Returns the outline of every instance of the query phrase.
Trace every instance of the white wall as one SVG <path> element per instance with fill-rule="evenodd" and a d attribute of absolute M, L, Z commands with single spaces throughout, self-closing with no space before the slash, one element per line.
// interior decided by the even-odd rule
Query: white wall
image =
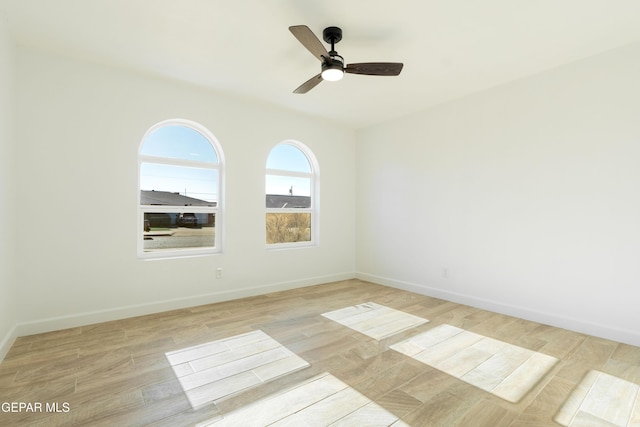
<path fill-rule="evenodd" d="M 17 125 L 20 164 L 19 177 L 20 230 L 18 269 L 20 307 L 19 332 L 23 334 L 115 318 L 353 277 L 355 270 L 355 132 L 334 125 L 328 139 L 326 122 L 245 100 L 205 91 L 195 87 L 19 48 L 18 53 L 18 98 Z M 207 127 L 220 141 L 226 158 L 226 217 L 224 254 L 210 256 L 145 262 L 136 257 L 137 205 L 137 153 L 142 136 L 151 125 L 169 118 L 191 119 Z M 320 247 L 280 251 L 265 250 L 264 202 L 264 173 L 267 154 L 274 145 L 285 139 L 295 139 L 309 146 L 319 160 L 321 179 L 321 220 Z M 215 280 L 215 270 L 222 266 L 225 277 Z"/>
<path fill-rule="evenodd" d="M 15 259 L 17 225 L 15 188 L 16 182 L 14 120 L 14 78 L 15 56 L 14 47 L 2 11 L 0 10 L 0 178 L 0 346 L 0 361 L 4 356 L 15 339 L 14 329 L 16 318 L 16 278 Z"/>
<path fill-rule="evenodd" d="M 635 44 L 453 102 L 395 121 L 368 128 L 359 133 L 357 149 L 357 268 L 359 277 L 444 298 L 640 345 L 640 309 L 640 102 L 640 44 Z"/>

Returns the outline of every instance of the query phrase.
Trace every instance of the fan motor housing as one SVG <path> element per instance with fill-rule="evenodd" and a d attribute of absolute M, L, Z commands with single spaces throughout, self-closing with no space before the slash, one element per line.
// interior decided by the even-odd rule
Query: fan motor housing
<path fill-rule="evenodd" d="M 339 55 L 333 55 L 330 61 L 323 61 L 322 67 L 322 71 L 324 71 L 328 69 L 337 69 L 344 70 L 344 59 Z"/>

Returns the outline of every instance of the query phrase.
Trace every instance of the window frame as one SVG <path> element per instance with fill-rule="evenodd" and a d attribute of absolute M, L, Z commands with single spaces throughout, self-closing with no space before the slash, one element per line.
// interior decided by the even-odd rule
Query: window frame
<path fill-rule="evenodd" d="M 310 181 L 310 208 L 269 208 L 265 206 L 265 226 L 268 213 L 309 213 L 311 217 L 310 220 L 310 240 L 298 242 L 270 243 L 266 243 L 266 230 L 265 233 L 265 243 L 267 250 L 276 250 L 302 248 L 306 248 L 319 246 L 320 202 L 320 178 L 318 161 L 310 148 L 301 142 L 294 140 L 284 140 L 272 146 L 267 155 L 265 165 L 269 163 L 269 158 L 275 148 L 281 145 L 290 145 L 298 149 L 305 156 L 309 163 L 311 170 L 310 172 L 304 172 L 282 169 L 276 169 L 265 167 L 265 186 L 264 196 L 266 199 L 267 194 L 266 189 L 266 180 L 268 175 L 293 177 L 298 178 L 308 178 Z"/>
<path fill-rule="evenodd" d="M 165 259 L 211 255 L 223 252 L 224 238 L 224 167 L 225 163 L 222 148 L 216 137 L 204 126 L 196 122 L 184 119 L 168 119 L 155 124 L 146 131 L 138 147 L 137 167 L 137 254 L 139 259 Z M 218 178 L 216 206 L 184 206 L 162 205 L 141 205 L 141 198 L 142 193 L 141 184 L 142 163 L 184 167 L 190 167 L 213 170 L 217 171 Z M 144 217 L 145 213 L 202 213 L 213 214 L 215 219 L 214 234 L 214 247 L 174 248 L 144 252 Z M 189 128 L 203 136 L 211 145 L 217 157 L 217 163 L 206 162 L 141 154 L 147 137 L 152 133 L 165 126 L 180 126 Z"/>

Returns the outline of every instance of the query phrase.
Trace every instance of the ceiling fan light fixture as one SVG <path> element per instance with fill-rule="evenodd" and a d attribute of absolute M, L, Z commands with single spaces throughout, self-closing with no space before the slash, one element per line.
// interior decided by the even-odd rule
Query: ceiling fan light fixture
<path fill-rule="evenodd" d="M 342 30 L 338 27 L 328 27 L 323 30 L 323 40 L 331 45 L 331 49 L 329 52 L 322 43 L 307 25 L 296 25 L 288 27 L 290 31 L 294 36 L 316 59 L 321 61 L 322 65 L 321 72 L 309 79 L 293 91 L 295 94 L 304 94 L 315 87 L 324 80 L 335 81 L 341 80 L 345 73 L 376 76 L 395 76 L 399 75 L 403 67 L 403 63 L 387 62 L 378 62 L 352 63 L 345 66 L 345 61 L 335 50 L 335 46 L 342 38 Z"/>
<path fill-rule="evenodd" d="M 343 61 L 339 55 L 334 55 L 330 62 L 323 63 L 321 75 L 323 80 L 332 81 L 337 81 L 342 79 L 344 75 Z"/>
<path fill-rule="evenodd" d="M 341 68 L 335 68 L 331 67 L 333 68 L 326 68 L 326 69 L 322 71 L 322 76 L 323 80 L 330 81 L 337 81 L 343 78 L 344 74 L 344 73 Z"/>

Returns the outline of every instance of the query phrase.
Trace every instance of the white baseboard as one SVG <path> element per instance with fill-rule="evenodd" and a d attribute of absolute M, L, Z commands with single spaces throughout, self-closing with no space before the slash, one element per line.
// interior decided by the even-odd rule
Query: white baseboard
<path fill-rule="evenodd" d="M 17 328 L 14 326 L 0 341 L 0 363 L 5 358 L 15 341 L 17 337 Z"/>
<path fill-rule="evenodd" d="M 469 295 L 452 292 L 423 285 L 365 273 L 357 272 L 355 277 L 361 280 L 396 288 L 424 295 L 442 299 L 491 311 L 569 330 L 636 346 L 640 346 L 640 331 L 632 330 L 594 323 L 588 320 L 571 318 L 558 314 L 546 312 L 524 307 L 502 303 Z"/>
<path fill-rule="evenodd" d="M 18 323 L 14 329 L 14 337 L 30 335 L 115 320 L 202 305 L 246 297 L 321 284 L 335 281 L 346 280 L 355 278 L 355 273 L 349 272 L 308 278 L 299 280 L 263 285 L 229 291 L 216 292 L 174 299 L 134 305 L 48 318 Z"/>

